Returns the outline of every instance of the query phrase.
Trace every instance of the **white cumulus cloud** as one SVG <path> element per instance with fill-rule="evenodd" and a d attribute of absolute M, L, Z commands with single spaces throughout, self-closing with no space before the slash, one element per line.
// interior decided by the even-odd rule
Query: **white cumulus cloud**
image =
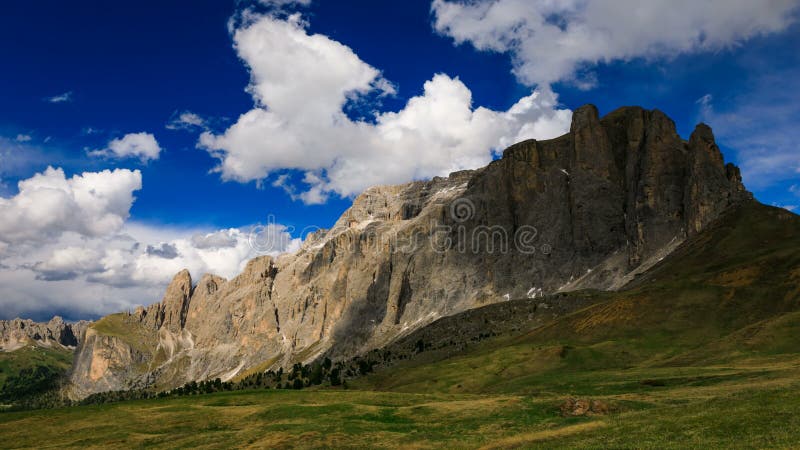
<path fill-rule="evenodd" d="M 100 251 L 82 246 L 64 246 L 66 247 L 54 249 L 47 259 L 43 261 L 38 261 L 32 265 L 32 268 L 37 275 L 37 279 L 47 281 L 56 281 L 74 279 L 80 275 L 100 271 L 103 267 L 100 260 L 103 254 Z"/>
<path fill-rule="evenodd" d="M 153 135 L 145 132 L 125 134 L 122 138 L 114 139 L 109 142 L 106 149 L 92 151 L 89 155 L 96 156 L 111 157 L 120 159 L 132 157 L 138 158 L 143 162 L 159 159 L 161 148 Z"/>
<path fill-rule="evenodd" d="M 248 88 L 257 105 L 242 116 L 222 134 L 203 133 L 198 143 L 221 161 L 217 168 L 223 179 L 245 182 L 262 180 L 281 171 L 296 170 L 304 173 L 302 187 L 291 185 L 288 178 L 277 175 L 273 183 L 282 186 L 294 197 L 309 203 L 323 203 L 331 193 L 349 197 L 372 185 L 404 182 L 484 165 L 492 160 L 492 151 L 525 138 L 553 138 L 568 130 L 571 114 L 568 109 L 559 109 L 556 94 L 544 87 L 521 99 L 506 112 L 473 105 L 471 90 L 458 79 L 439 73 L 425 83 L 423 94 L 409 99 L 402 111 L 377 113 L 365 120 L 353 120 L 343 111 L 350 101 L 395 93 L 392 84 L 382 77 L 380 71 L 363 61 L 348 47 L 323 35 L 307 33 L 305 22 L 297 14 L 285 20 L 268 15 L 253 17 L 234 32 L 235 49 L 250 69 L 251 82 Z"/>
<path fill-rule="evenodd" d="M 434 28 L 441 34 L 452 37 L 457 44 L 470 43 L 477 49 L 511 53 L 514 63 L 514 72 L 520 81 L 528 85 L 549 84 L 557 81 L 572 80 L 584 87 L 591 87 L 594 81 L 593 75 L 580 75 L 589 66 L 619 60 L 668 57 L 682 53 L 720 50 L 755 36 L 783 30 L 795 20 L 798 0 L 594 0 L 590 1 L 576 0 L 555 1 L 549 0 L 493 0 L 461 1 L 433 0 Z"/>
<path fill-rule="evenodd" d="M 0 198 L 0 287 L 0 320 L 17 316 L 43 318 L 54 313 L 61 313 L 73 318 L 91 317 L 115 312 L 159 301 L 171 276 L 187 267 L 195 279 L 208 272 L 231 278 L 242 271 L 248 260 L 263 254 L 275 255 L 299 249 L 300 239 L 292 236 L 291 229 L 276 223 L 219 230 L 175 227 L 129 221 L 129 212 L 135 199 L 133 195 L 142 185 L 141 172 L 121 169 L 82 173 L 68 178 L 61 168 L 50 168 L 20 182 L 17 195 Z"/>
<path fill-rule="evenodd" d="M 18 193 L 12 197 L 6 198 L 0 197 L 0 242 L 11 244 L 26 241 L 43 241 L 57 237 L 66 232 L 74 232 L 83 236 L 99 236 L 117 231 L 127 218 L 134 199 L 133 192 L 141 188 L 141 173 L 137 170 L 118 169 L 99 172 L 87 172 L 67 178 L 62 169 L 49 167 L 45 171 L 18 183 Z"/>

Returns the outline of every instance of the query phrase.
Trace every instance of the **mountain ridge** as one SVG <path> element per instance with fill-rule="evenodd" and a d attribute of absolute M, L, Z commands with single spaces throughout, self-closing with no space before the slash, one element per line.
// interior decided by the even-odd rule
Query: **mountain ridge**
<path fill-rule="evenodd" d="M 66 322 L 59 316 L 54 316 L 49 322 L 35 322 L 29 319 L 0 320 L 0 352 L 4 351 L 8 352 L 13 351 L 27 345 L 31 345 L 49 348 L 53 347 L 62 349 L 73 350 L 81 343 L 85 332 L 91 322 L 87 321 L 80 321 L 72 323 Z"/>
<path fill-rule="evenodd" d="M 443 316 L 506 299 L 587 288 L 618 289 L 674 250 L 686 237 L 697 233 L 730 207 L 753 197 L 744 187 L 737 167 L 725 163 L 710 128 L 700 123 L 687 141 L 677 135 L 674 122 L 660 111 L 625 106 L 600 118 L 597 108 L 589 104 L 574 111 L 570 133 L 548 141 L 525 140 L 506 149 L 501 158 L 480 169 L 453 173 L 450 177 L 367 189 L 330 229 L 311 234 L 297 253 L 274 258 L 265 256 L 251 259 L 243 273 L 229 281 L 206 273 L 194 286 L 187 270 L 176 275 L 160 303 L 101 319 L 89 328 L 76 356 L 71 378 L 73 396 L 81 397 L 94 392 L 140 387 L 169 388 L 191 381 L 219 377 L 227 380 L 254 367 L 269 368 L 311 361 L 323 354 L 343 358 L 378 348 Z"/>

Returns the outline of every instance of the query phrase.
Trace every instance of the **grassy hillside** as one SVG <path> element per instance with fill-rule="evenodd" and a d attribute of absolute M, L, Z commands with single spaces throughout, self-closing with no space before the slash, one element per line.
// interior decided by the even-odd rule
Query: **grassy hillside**
<path fill-rule="evenodd" d="M 26 346 L 11 352 L 0 352 L 0 405 L 10 406 L 22 399 L 29 398 L 49 391 L 57 387 L 60 380 L 66 373 L 72 362 L 73 355 L 71 351 L 60 349 L 52 349 L 34 346 Z"/>
<path fill-rule="evenodd" d="M 389 447 L 441 448 L 594 447 L 662 448 L 791 447 L 800 445 L 800 287 L 800 218 L 780 209 L 750 204 L 733 213 L 707 232 L 692 239 L 624 291 L 613 293 L 577 293 L 546 300 L 553 305 L 543 310 L 539 301 L 522 300 L 495 305 L 441 320 L 372 355 L 379 363 L 375 373 L 349 381 L 349 390 L 326 387 L 297 391 L 271 390 L 236 392 L 29 412 L 0 414 L 0 435 L 7 447 L 57 446 L 258 447 L 340 448 Z M 575 408 L 575 400 L 594 406 L 587 414 Z"/>
<path fill-rule="evenodd" d="M 550 384 L 548 391 L 534 394 L 420 394 L 350 390 L 256 391 L 228 392 L 171 399 L 158 399 L 49 410 L 0 414 L 0 432 L 4 448 L 36 447 L 125 448 L 144 446 L 163 448 L 195 447 L 200 448 L 264 447 L 293 448 L 444 448 L 591 447 L 668 448 L 792 447 L 800 441 L 800 398 L 797 394 L 800 383 L 799 359 L 769 361 L 766 366 L 702 368 L 693 373 L 685 371 L 592 372 L 582 379 L 573 378 L 574 386 Z M 591 398 L 605 402 L 613 411 L 607 415 L 562 417 L 559 406 L 578 391 L 593 391 Z M 664 380 L 664 386 L 640 384 L 643 378 Z"/>

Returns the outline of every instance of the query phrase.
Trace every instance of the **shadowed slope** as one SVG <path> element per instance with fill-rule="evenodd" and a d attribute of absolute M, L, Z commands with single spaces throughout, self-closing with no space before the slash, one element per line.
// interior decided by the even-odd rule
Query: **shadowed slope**
<path fill-rule="evenodd" d="M 593 371 L 619 371 L 616 378 L 625 379 L 628 371 L 635 379 L 637 371 L 648 369 L 668 371 L 675 369 L 739 363 L 786 354 L 797 356 L 800 325 L 800 218 L 784 210 L 750 202 L 731 212 L 704 232 L 688 240 L 671 255 L 623 291 L 583 294 L 592 298 L 589 306 L 535 328 L 531 318 L 521 315 L 510 319 L 517 327 L 505 323 L 505 331 L 498 336 L 454 352 L 442 350 L 416 355 L 410 349 L 417 338 L 435 341 L 435 336 L 454 336 L 446 324 L 459 322 L 459 315 L 437 322 L 399 342 L 395 352 L 409 351 L 412 357 L 361 381 L 358 386 L 406 391 L 487 392 L 536 392 L 573 378 L 579 380 L 594 377 Z M 466 317 L 482 315 L 488 323 L 504 309 L 520 307 L 512 303 L 489 306 L 462 314 Z M 559 302 L 570 302 L 570 295 Z"/>

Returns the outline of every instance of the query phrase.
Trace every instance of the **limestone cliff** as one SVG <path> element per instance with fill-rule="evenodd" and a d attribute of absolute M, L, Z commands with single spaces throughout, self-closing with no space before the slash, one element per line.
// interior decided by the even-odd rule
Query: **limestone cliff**
<path fill-rule="evenodd" d="M 570 133 L 550 141 L 524 141 L 505 149 L 502 158 L 481 169 L 454 173 L 450 177 L 367 189 L 331 228 L 310 235 L 299 252 L 275 258 L 265 256 L 251 260 L 244 272 L 231 281 L 205 274 L 194 287 L 188 271 L 177 274 L 161 303 L 100 322 L 90 330 L 77 358 L 72 378 L 76 396 L 104 390 L 143 386 L 170 387 L 194 380 L 219 377 L 227 379 L 255 370 L 313 360 L 323 354 L 344 357 L 383 345 L 440 317 L 491 302 L 581 288 L 616 289 L 669 252 L 688 236 L 698 232 L 733 204 L 751 197 L 742 184 L 738 169 L 724 163 L 709 127 L 700 124 L 687 142 L 677 134 L 674 123 L 662 113 L 634 107 L 619 109 L 602 118 L 591 104 L 575 111 Z"/>

